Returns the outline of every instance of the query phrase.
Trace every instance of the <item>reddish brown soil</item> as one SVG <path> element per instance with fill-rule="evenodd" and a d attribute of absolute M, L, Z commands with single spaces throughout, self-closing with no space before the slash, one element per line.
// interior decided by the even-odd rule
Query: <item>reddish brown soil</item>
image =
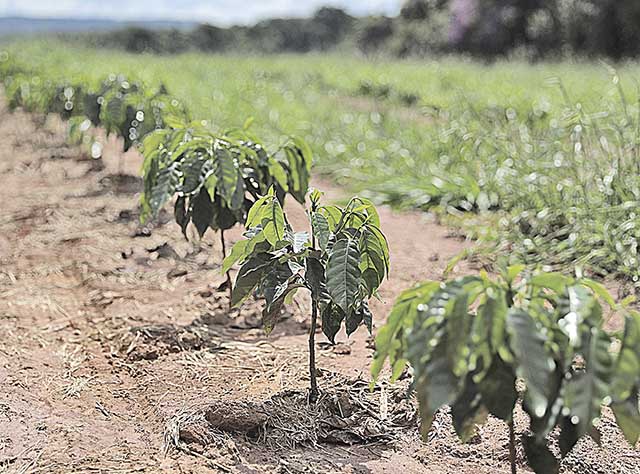
<path fill-rule="evenodd" d="M 219 268 L 221 252 L 217 235 L 210 233 L 200 242 L 186 242 L 167 214 L 152 228 L 142 229 L 136 224 L 140 158 L 134 152 L 122 157 L 113 141 L 106 146 L 102 169 L 78 148 L 65 146 L 64 127 L 50 117 L 44 124 L 21 112 L 10 114 L 0 102 L 0 434 L 0 472 L 38 473 L 157 472 L 196 473 L 210 472 L 271 473 L 315 472 L 366 473 L 508 473 L 506 427 L 492 419 L 469 445 L 457 442 L 445 411 L 438 414 L 428 445 L 419 441 L 411 402 L 388 396 L 388 413 L 408 414 L 407 426 L 371 436 L 364 419 L 374 424 L 392 387 L 370 394 L 365 388 L 372 351 L 365 329 L 332 348 L 319 336 L 319 365 L 323 370 L 319 381 L 333 407 L 340 403 L 346 387 L 369 415 L 350 421 L 349 434 L 363 435 L 354 445 L 340 430 L 330 437 L 292 447 L 294 439 L 304 434 L 307 408 L 296 398 L 308 383 L 306 363 L 308 302 L 302 296 L 269 338 L 258 327 L 258 305 L 250 302 L 240 313 L 227 311 Z M 379 327 L 398 293 L 420 279 L 439 278 L 447 260 L 466 246 L 421 214 L 395 213 L 383 207 L 380 214 L 392 251 L 392 276 L 380 292 L 385 303 L 374 303 L 375 323 Z M 564 472 L 640 473 L 640 454 L 626 445 L 608 414 L 602 421 L 603 448 L 583 440 L 564 464 Z M 268 423 L 275 424 L 284 416 L 285 436 L 277 443 L 251 433 Z M 273 400 L 287 400 L 300 410 L 277 411 Z M 287 437 L 287 416 L 296 416 L 303 422 Z M 200 413 L 208 422 L 180 431 L 186 419 L 193 421 Z M 303 225 L 302 210 L 291 204 L 294 226 Z M 341 192 L 322 182 L 329 199 L 341 197 Z M 527 421 L 521 412 L 517 421 L 519 435 Z M 125 178 L 114 175 L 122 162 Z M 237 230 L 227 237 L 232 241 L 240 236 Z"/>

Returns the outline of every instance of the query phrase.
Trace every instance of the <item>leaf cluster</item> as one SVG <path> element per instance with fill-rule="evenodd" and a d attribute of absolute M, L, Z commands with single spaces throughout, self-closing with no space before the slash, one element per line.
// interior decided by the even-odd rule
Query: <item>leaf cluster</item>
<path fill-rule="evenodd" d="M 186 235 L 187 226 L 192 222 L 201 236 L 210 228 L 214 230 L 227 230 L 237 223 L 244 223 L 251 206 L 272 187 L 280 203 L 288 193 L 302 204 L 309 184 L 312 156 L 309 147 L 301 140 L 292 137 L 288 143 L 275 153 L 269 153 L 263 144 L 243 130 L 231 131 L 220 136 L 213 133 L 198 122 L 187 123 L 171 120 L 168 127 L 148 134 L 143 143 L 142 150 L 145 159 L 143 164 L 144 192 L 142 197 L 143 219 L 154 216 L 173 196 L 177 196 L 174 213 L 176 221 Z"/>
<path fill-rule="evenodd" d="M 638 404 L 640 385 L 640 314 L 625 310 L 625 330 L 616 338 L 604 331 L 601 300 L 616 308 L 614 301 L 603 286 L 590 279 L 567 277 L 553 272 L 522 276 L 523 266 L 513 266 L 493 281 L 486 274 L 443 282 L 427 282 L 403 293 L 397 301 L 385 327 L 381 328 L 376 340 L 376 353 L 372 369 L 374 377 L 378 377 L 387 358 L 392 364 L 392 379 L 398 379 L 408 362 L 414 370 L 414 383 L 421 410 L 423 435 L 429 431 L 434 413 L 445 404 L 451 407 L 454 426 L 461 440 L 468 440 L 474 433 L 476 425 L 484 422 L 489 414 L 509 422 L 518 398 L 522 397 L 522 406 L 530 417 L 530 436 L 525 437 L 524 444 L 529 465 L 538 473 L 558 472 L 558 462 L 547 446 L 547 437 L 555 427 L 560 427 L 560 455 L 565 456 L 581 437 L 588 435 L 599 443 L 597 424 L 603 404 L 610 406 L 627 440 L 634 446 L 640 438 L 640 414 Z M 518 393 L 516 380 L 524 381 L 524 393 Z M 612 351 L 617 341 L 621 345 L 618 353 Z"/>
<path fill-rule="evenodd" d="M 308 213 L 310 231 L 295 232 L 287 220 L 273 188 L 267 193 L 254 204 L 247 217 L 245 239 L 236 243 L 223 265 L 224 272 L 237 262 L 241 263 L 233 291 L 233 304 L 238 305 L 253 293 L 265 299 L 266 303 L 263 313 L 263 325 L 268 332 L 273 329 L 283 303 L 299 289 L 304 288 L 310 291 L 313 304 L 318 308 L 322 321 L 322 331 L 333 342 L 343 323 L 348 335 L 364 323 L 371 332 L 372 317 L 368 304 L 370 298 L 377 295 L 378 288 L 389 271 L 389 251 L 387 241 L 380 229 L 379 215 L 370 200 L 355 197 L 344 207 L 320 204 L 321 193 L 315 190 L 310 193 L 311 207 Z"/>

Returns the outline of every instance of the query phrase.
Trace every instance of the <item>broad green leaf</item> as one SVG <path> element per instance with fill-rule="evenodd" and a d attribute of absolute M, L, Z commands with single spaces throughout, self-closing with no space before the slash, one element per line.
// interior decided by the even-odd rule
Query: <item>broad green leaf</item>
<path fill-rule="evenodd" d="M 517 277 L 519 275 L 523 272 L 526 267 L 526 265 L 520 264 L 518 265 L 514 265 L 507 268 L 506 273 L 506 279 L 508 284 L 511 285 Z"/>
<path fill-rule="evenodd" d="M 232 207 L 232 201 L 238 182 L 238 177 L 239 171 L 236 166 L 235 161 L 231 153 L 227 150 L 223 148 L 217 148 L 215 151 L 215 164 L 214 171 L 217 177 L 217 191 L 218 193 L 226 203 L 228 207 Z"/>
<path fill-rule="evenodd" d="M 433 349 L 428 360 L 424 363 L 414 357 L 409 357 L 415 373 L 416 394 L 420 405 L 421 427 L 421 435 L 426 439 L 432 423 L 433 417 L 436 411 L 443 406 L 450 405 L 454 402 L 460 386 L 460 379 L 452 372 L 447 355 L 447 340 L 444 336 Z"/>
<path fill-rule="evenodd" d="M 567 285 L 571 284 L 572 279 L 561 274 L 557 273 L 546 272 L 541 274 L 535 275 L 530 279 L 530 284 L 542 288 L 546 288 L 550 289 L 559 294 L 563 293 Z"/>
<path fill-rule="evenodd" d="M 315 212 L 311 214 L 311 221 L 313 234 L 316 239 L 319 246 L 321 250 L 325 251 L 328 245 L 331 233 L 329 228 L 329 224 L 325 216 L 319 213 Z"/>
<path fill-rule="evenodd" d="M 606 302 L 609 307 L 614 309 L 616 308 L 616 304 L 613 298 L 605 286 L 600 283 L 593 280 L 586 278 L 580 279 L 580 283 L 586 286 L 592 290 L 599 298 Z"/>
<path fill-rule="evenodd" d="M 270 258 L 269 254 L 259 254 L 250 258 L 243 264 L 239 270 L 232 293 L 232 306 L 238 306 L 250 295 L 260 282 L 264 273 L 269 266 Z"/>
<path fill-rule="evenodd" d="M 179 184 L 182 173 L 178 163 L 174 163 L 158 172 L 157 181 L 151 190 L 150 201 L 150 207 L 153 216 L 157 215 L 159 211 L 169 200 L 175 192 Z"/>
<path fill-rule="evenodd" d="M 262 207 L 262 221 L 261 221 L 263 232 L 267 241 L 274 246 L 280 241 L 284 240 L 285 232 L 285 217 L 281 206 L 277 199 L 271 197 Z"/>
<path fill-rule="evenodd" d="M 469 375 L 461 392 L 451 407 L 452 418 L 454 427 L 459 438 L 464 443 L 468 442 L 476 433 L 478 424 L 482 424 L 486 421 L 488 413 L 486 408 L 482 405 L 482 398 L 477 388 Z"/>
<path fill-rule="evenodd" d="M 345 318 L 345 314 L 340 307 L 332 303 L 331 303 L 324 306 L 321 311 L 322 327 L 322 331 L 331 343 L 335 343 L 335 335 L 339 332 L 342 322 Z"/>
<path fill-rule="evenodd" d="M 355 305 L 359 289 L 360 275 L 361 275 L 359 266 L 360 254 L 358 243 L 354 240 L 347 237 L 336 242 L 331 249 L 328 260 L 326 270 L 327 289 L 332 298 L 333 302 L 342 309 L 344 313 L 349 313 Z"/>
<path fill-rule="evenodd" d="M 374 384 L 378 377 L 388 357 L 392 367 L 399 360 L 405 361 L 405 356 L 399 351 L 405 343 L 405 334 L 408 328 L 412 327 L 416 316 L 416 309 L 419 304 L 425 304 L 429 299 L 440 287 L 440 282 L 430 281 L 405 291 L 397 299 L 388 317 L 385 325 L 379 330 L 375 340 L 376 349 L 371 367 L 372 378 Z"/>
<path fill-rule="evenodd" d="M 341 209 L 336 206 L 328 205 L 330 206 L 323 206 L 319 208 L 318 212 L 324 216 L 328 222 L 330 231 L 334 232 L 342 218 L 343 213 Z"/>
<path fill-rule="evenodd" d="M 637 313 L 630 313 L 625 318 L 625 327 L 621 342 L 621 347 L 616 360 L 611 389 L 614 401 L 628 399 L 633 393 L 635 389 L 640 383 L 640 315 Z"/>
<path fill-rule="evenodd" d="M 308 257 L 305 259 L 306 269 L 306 280 L 310 288 L 313 299 L 319 302 L 324 299 L 328 299 L 325 296 L 327 293 L 325 281 L 325 274 L 324 267 L 318 258 Z"/>
<path fill-rule="evenodd" d="M 555 366 L 554 362 L 545 349 L 545 339 L 533 318 L 526 312 L 521 309 L 511 308 L 507 315 L 506 325 L 510 338 L 510 346 L 517 360 L 516 374 L 524 380 L 527 388 L 526 395 L 535 416 L 543 416 L 550 401 L 549 389 L 550 385 L 550 378 Z"/>
<path fill-rule="evenodd" d="M 511 420 L 513 411 L 518 397 L 516 389 L 516 377 L 511 367 L 496 356 L 491 362 L 485 377 L 477 384 L 478 390 L 482 398 L 482 403 L 491 414 L 502 420 L 507 421 Z"/>
<path fill-rule="evenodd" d="M 224 274 L 228 272 L 236 262 L 246 259 L 248 257 L 247 250 L 250 244 L 250 240 L 240 240 L 234 244 L 229 255 L 224 259 L 223 264 L 221 269 L 221 273 Z"/>
<path fill-rule="evenodd" d="M 247 228 L 254 228 L 262 225 L 262 218 L 265 206 L 273 199 L 273 195 L 268 195 L 258 199 L 252 206 L 248 212 L 247 219 L 245 224 Z"/>
<path fill-rule="evenodd" d="M 611 407 L 615 415 L 616 420 L 626 439 L 632 447 L 635 447 L 640 440 L 640 411 L 638 395 L 638 390 L 640 390 L 640 386 L 636 386 L 628 399 L 614 403 Z"/>
<path fill-rule="evenodd" d="M 208 162 L 203 156 L 191 156 L 184 160 L 181 165 L 181 169 L 183 173 L 183 177 L 182 192 L 185 194 L 190 194 L 198 190 L 204 182 L 207 170 L 203 169 Z"/>
<path fill-rule="evenodd" d="M 197 230 L 200 237 L 203 237 L 209 227 L 214 223 L 215 215 L 214 203 L 211 200 L 206 190 L 202 189 L 197 196 L 192 199 L 192 221 Z"/>
<path fill-rule="evenodd" d="M 186 198 L 181 196 L 176 201 L 174 209 L 174 215 L 176 222 L 181 228 L 183 234 L 187 239 L 187 227 L 191 219 L 191 209 L 187 210 L 186 205 Z"/>
<path fill-rule="evenodd" d="M 612 357 L 609 352 L 610 346 L 610 339 L 603 330 L 594 328 L 587 334 L 582 354 L 585 366 L 584 370 L 576 373 L 565 385 L 565 406 L 570 412 L 565 418 L 560 444 L 563 455 L 570 451 L 573 446 L 581 437 L 588 433 L 593 424 L 594 419 L 599 418 L 603 400 L 607 397 L 613 363 Z"/>

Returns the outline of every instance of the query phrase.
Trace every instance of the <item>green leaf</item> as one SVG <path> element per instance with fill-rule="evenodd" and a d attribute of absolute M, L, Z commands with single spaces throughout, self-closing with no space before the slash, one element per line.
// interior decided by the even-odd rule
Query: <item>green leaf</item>
<path fill-rule="evenodd" d="M 323 307 L 321 312 L 322 326 L 322 331 L 332 344 L 335 344 L 335 335 L 339 332 L 342 322 L 345 318 L 345 314 L 340 307 L 332 303 L 330 303 Z"/>
<path fill-rule="evenodd" d="M 235 161 L 231 153 L 226 149 L 222 148 L 218 148 L 214 151 L 216 160 L 215 163 L 214 171 L 217 177 L 217 189 L 218 193 L 225 202 L 228 207 L 232 208 L 232 201 L 237 188 L 239 171 L 236 166 Z"/>
<path fill-rule="evenodd" d="M 323 264 L 316 258 L 312 257 L 308 257 L 305 259 L 306 267 L 306 279 L 311 291 L 312 297 L 315 301 L 319 302 L 323 300 L 328 300 L 327 296 L 327 291 L 325 281 L 325 272 Z"/>
<path fill-rule="evenodd" d="M 603 330 L 594 327 L 585 337 L 586 339 L 583 354 L 585 369 L 576 373 L 565 385 L 565 406 L 569 411 L 569 415 L 565 416 L 560 445 L 563 455 L 570 451 L 577 441 L 583 436 L 588 433 L 593 425 L 594 419 L 599 418 L 603 400 L 607 397 L 613 361 L 609 351 L 611 343 L 609 338 Z"/>
<path fill-rule="evenodd" d="M 498 418 L 507 421 L 512 420 L 512 415 L 518 396 L 516 389 L 516 377 L 511 367 L 502 361 L 499 357 L 495 357 L 491 363 L 486 375 L 478 385 L 478 389 L 482 398 L 482 404 L 488 409 L 489 413 Z"/>
<path fill-rule="evenodd" d="M 416 392 L 420 407 L 421 423 L 421 435 L 426 439 L 432 423 L 433 417 L 436 411 L 443 406 L 452 404 L 458 392 L 460 379 L 452 372 L 447 355 L 447 338 L 443 337 L 431 352 L 430 356 L 425 364 L 415 357 L 410 357 L 410 361 L 415 371 L 415 378 Z"/>
<path fill-rule="evenodd" d="M 522 438 L 526 456 L 529 466 L 533 469 L 536 474 L 558 474 L 560 466 L 556 458 L 546 445 L 546 443 L 539 443 L 534 436 L 524 436 Z"/>
<path fill-rule="evenodd" d="M 386 274 L 387 266 L 385 262 L 387 250 L 382 247 L 387 242 L 381 242 L 376 234 L 372 231 L 365 227 L 360 238 L 360 245 L 361 255 L 360 268 L 369 297 L 374 294 L 382 282 Z"/>
<path fill-rule="evenodd" d="M 621 342 L 621 347 L 616 360 L 611 389 L 612 395 L 614 401 L 619 401 L 628 399 L 633 393 L 637 385 L 640 385 L 640 314 L 633 312 L 625 316 L 625 327 Z"/>
<path fill-rule="evenodd" d="M 550 289 L 559 294 L 563 293 L 567 285 L 571 284 L 572 279 L 565 276 L 559 273 L 546 272 L 533 276 L 530 281 L 530 284 L 542 288 L 546 288 Z"/>
<path fill-rule="evenodd" d="M 482 424 L 486 421 L 488 412 L 482 403 L 482 398 L 476 386 L 473 382 L 471 376 L 469 376 L 461 392 L 451 407 L 452 418 L 454 427 L 459 438 L 464 443 L 468 442 L 476 433 L 478 424 Z"/>
<path fill-rule="evenodd" d="M 359 266 L 360 254 L 357 242 L 350 238 L 344 238 L 336 242 L 331 249 L 328 260 L 326 270 L 327 288 L 335 304 L 341 308 L 344 313 L 349 313 L 356 303 L 356 298 L 359 292 L 360 270 Z"/>
<path fill-rule="evenodd" d="M 611 407 L 614 413 L 617 422 L 625 437 L 631 446 L 635 447 L 640 440 L 640 412 L 638 394 L 640 387 L 636 386 L 633 392 L 628 399 L 614 403 Z"/>
<path fill-rule="evenodd" d="M 605 286 L 600 283 L 593 280 L 586 278 L 580 279 L 580 283 L 586 286 L 592 290 L 598 297 L 607 303 L 610 308 L 614 309 L 616 308 L 616 304 L 613 298 Z"/>
<path fill-rule="evenodd" d="M 325 251 L 328 245 L 331 233 L 329 228 L 329 224 L 325 216 L 319 213 L 314 212 L 311 216 L 312 230 L 314 235 L 321 250 Z"/>
<path fill-rule="evenodd" d="M 417 305 L 426 303 L 430 298 L 440 287 L 440 282 L 431 281 L 423 283 L 411 289 L 404 291 L 397 299 L 388 317 L 385 325 L 379 330 L 375 340 L 375 349 L 374 359 L 371 365 L 371 370 L 373 382 L 377 379 L 388 357 L 392 366 L 401 360 L 403 368 L 406 361 L 401 349 L 405 343 L 405 335 L 407 330 L 412 327 L 416 316 Z"/>
<path fill-rule="evenodd" d="M 182 163 L 181 168 L 183 172 L 183 177 L 182 192 L 185 194 L 191 194 L 198 190 L 204 182 L 207 170 L 210 166 L 205 158 L 200 156 L 194 156 L 186 158 Z"/>
<path fill-rule="evenodd" d="M 179 184 L 182 175 L 179 163 L 174 163 L 169 166 L 160 170 L 157 176 L 157 181 L 151 192 L 150 201 L 150 207 L 153 216 L 157 215 L 159 211 L 169 200 L 175 192 Z"/>
<path fill-rule="evenodd" d="M 174 209 L 174 215 L 176 222 L 181 228 L 183 234 L 187 239 L 187 227 L 191 219 L 191 209 L 187 210 L 186 205 L 186 198 L 181 196 L 176 201 Z"/>
<path fill-rule="evenodd" d="M 527 388 L 526 395 L 535 416 L 543 416 L 550 401 L 549 387 L 551 375 L 556 364 L 545 349 L 545 339 L 533 318 L 527 312 L 517 308 L 511 308 L 507 315 L 507 328 L 510 338 L 510 346 L 517 360 L 516 374 L 525 381 Z"/>
<path fill-rule="evenodd" d="M 234 244 L 229 255 L 224 259 L 223 264 L 221 269 L 221 273 L 224 274 L 228 272 L 236 262 L 246 259 L 248 257 L 247 250 L 250 244 L 250 240 L 240 240 Z"/>
<path fill-rule="evenodd" d="M 266 301 L 266 305 L 263 312 L 263 327 L 268 335 L 272 331 L 276 324 L 283 301 L 289 287 L 290 280 L 292 273 L 288 265 L 276 262 L 272 263 L 265 269 L 260 285 L 260 292 L 264 297 Z"/>
<path fill-rule="evenodd" d="M 192 199 L 192 220 L 197 230 L 200 237 L 202 238 L 215 219 L 215 211 L 214 206 L 206 190 L 202 189 L 195 198 Z"/>
<path fill-rule="evenodd" d="M 241 267 L 236 278 L 232 293 L 232 306 L 238 306 L 253 292 L 260 282 L 264 273 L 269 266 L 270 258 L 269 254 L 259 254 L 248 259 Z"/>
<path fill-rule="evenodd" d="M 284 240 L 285 230 L 285 217 L 281 206 L 276 198 L 271 198 L 262 207 L 262 221 L 261 221 L 263 232 L 267 241 L 274 246 L 280 241 Z"/>
<path fill-rule="evenodd" d="M 507 268 L 506 274 L 506 278 L 507 284 L 511 285 L 514 281 L 518 275 L 522 273 L 526 267 L 526 265 L 520 264 L 518 265 L 514 265 Z"/>

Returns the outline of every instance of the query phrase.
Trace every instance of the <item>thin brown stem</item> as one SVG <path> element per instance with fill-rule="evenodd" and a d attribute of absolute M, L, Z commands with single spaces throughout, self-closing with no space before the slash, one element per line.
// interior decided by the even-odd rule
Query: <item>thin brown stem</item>
<path fill-rule="evenodd" d="M 230 271 L 227 271 L 226 274 L 228 291 L 229 293 L 229 308 L 231 308 L 232 296 L 232 281 L 230 273 Z M 220 234 L 222 250 L 223 262 L 225 258 L 226 260 L 226 245 L 224 237 L 224 231 L 220 229 Z"/>
<path fill-rule="evenodd" d="M 310 390 L 309 399 L 310 403 L 314 403 L 318 400 L 319 394 L 317 383 L 316 372 L 315 349 L 315 335 L 317 324 L 318 308 L 317 301 L 312 297 L 312 305 L 311 326 L 309 334 L 309 362 L 310 384 Z"/>
<path fill-rule="evenodd" d="M 511 419 L 508 423 L 509 433 L 509 457 L 511 470 L 511 474 L 517 474 L 516 457 L 515 432 L 514 427 L 513 414 Z"/>

